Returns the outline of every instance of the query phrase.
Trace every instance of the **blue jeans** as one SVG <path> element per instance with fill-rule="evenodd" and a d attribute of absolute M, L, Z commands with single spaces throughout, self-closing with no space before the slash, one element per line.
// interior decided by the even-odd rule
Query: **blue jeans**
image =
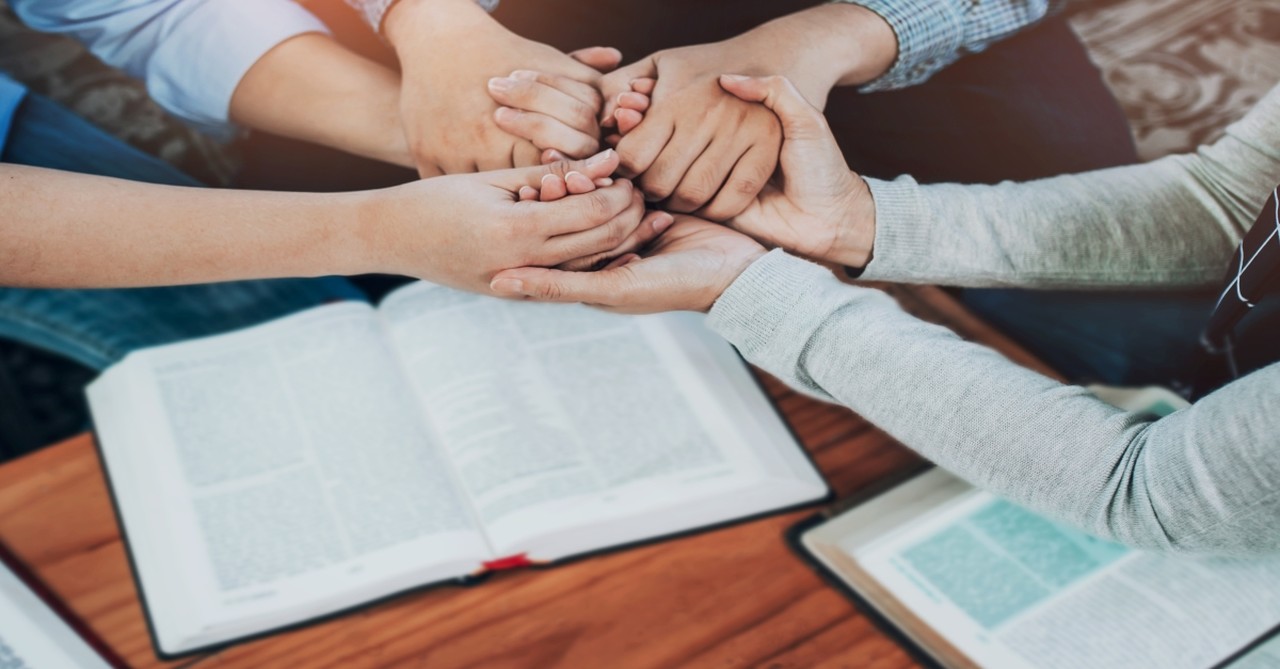
<path fill-rule="evenodd" d="M 67 357 L 95 369 L 105 368 L 132 350 L 227 331 L 256 324 L 336 300 L 363 300 L 365 295 L 345 279 L 331 278 L 252 281 L 143 289 L 47 290 L 0 288 L 0 336 Z M 2 155 L 2 161 L 169 185 L 196 186 L 201 184 L 162 161 L 125 144 L 53 102 L 37 95 L 29 95 L 19 108 Z"/>

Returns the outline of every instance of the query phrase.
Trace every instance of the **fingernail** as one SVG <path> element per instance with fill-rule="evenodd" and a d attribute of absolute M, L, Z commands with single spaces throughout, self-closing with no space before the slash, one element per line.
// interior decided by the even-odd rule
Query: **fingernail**
<path fill-rule="evenodd" d="M 536 80 L 537 76 L 537 73 L 533 71 L 523 70 L 516 70 L 511 73 L 510 78 L 522 80 Z"/>
<path fill-rule="evenodd" d="M 722 79 L 734 82 L 740 82 L 745 81 L 749 79 L 749 77 L 743 75 L 731 74 L 722 74 Z"/>
<path fill-rule="evenodd" d="M 664 213 L 652 222 L 653 229 L 658 234 L 662 233 L 673 225 L 674 221 L 673 217 L 668 214 Z"/>
<path fill-rule="evenodd" d="M 593 167 L 604 163 L 611 159 L 614 152 L 613 149 L 608 149 L 596 155 L 587 160 L 587 166 Z"/>
<path fill-rule="evenodd" d="M 501 121 L 510 121 L 516 113 L 515 109 L 499 106 L 495 113 L 496 118 Z"/>
<path fill-rule="evenodd" d="M 491 282 L 490 287 L 494 292 L 510 294 L 524 294 L 524 283 L 522 280 L 506 278 L 496 279 Z"/>
<path fill-rule="evenodd" d="M 557 161 L 561 161 L 568 160 L 567 156 L 557 150 L 553 149 L 549 151 L 548 155 L 552 160 Z"/>
<path fill-rule="evenodd" d="M 545 186 L 549 179 L 553 181 L 557 179 L 556 175 L 552 174 L 546 174 L 541 177 L 541 183 Z"/>
<path fill-rule="evenodd" d="M 565 180 L 567 181 L 576 175 L 578 177 L 582 179 L 587 179 L 587 177 L 580 172 L 576 171 L 569 171 L 565 176 Z"/>
<path fill-rule="evenodd" d="M 488 85 L 491 90 L 500 91 L 505 91 L 509 90 L 513 87 L 514 83 L 511 79 L 496 77 L 488 80 Z"/>

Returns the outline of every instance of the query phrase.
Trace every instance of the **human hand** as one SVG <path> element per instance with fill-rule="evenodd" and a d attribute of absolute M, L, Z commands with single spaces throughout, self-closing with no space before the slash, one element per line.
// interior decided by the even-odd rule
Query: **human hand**
<path fill-rule="evenodd" d="M 617 146 L 623 160 L 623 175 L 638 176 L 638 183 L 650 198 L 669 198 L 668 207 L 677 211 L 694 211 L 712 220 L 724 220 L 741 212 L 772 175 L 780 135 L 775 121 L 726 101 L 713 83 L 723 72 L 737 72 L 756 76 L 785 75 L 795 83 L 807 99 L 820 109 L 834 86 L 865 83 L 883 74 L 897 58 L 897 38 L 889 24 L 873 11 L 846 2 L 819 6 L 776 19 L 737 37 L 722 42 L 660 52 L 603 77 L 600 84 L 605 100 L 601 123 L 623 129 L 617 116 L 634 90 L 630 85 L 637 79 L 657 77 L 651 108 L 632 118 L 639 124 L 632 133 L 620 132 Z"/>
<path fill-rule="evenodd" d="M 763 186 L 776 166 L 781 133 L 776 117 L 723 91 L 715 82 L 720 73 L 733 70 L 746 56 L 732 41 L 662 51 L 602 77 L 600 85 L 606 100 L 602 124 L 615 125 L 619 99 L 634 92 L 631 84 L 638 79 L 656 79 L 650 105 L 637 126 L 619 135 L 616 147 L 622 159 L 620 174 L 635 178 L 649 200 L 664 201 L 670 211 L 697 214 L 715 220 L 724 220 L 742 212 Z"/>
<path fill-rule="evenodd" d="M 706 311 L 747 267 L 766 252 L 765 248 L 750 238 L 723 226 L 690 216 L 676 216 L 674 224 L 646 249 L 643 257 L 633 253 L 621 256 L 605 268 L 595 272 L 569 272 L 553 269 L 528 267 L 506 270 L 495 275 L 490 285 L 492 292 L 499 296 L 556 302 L 581 302 L 611 311 L 627 313 L 649 313 L 681 310 Z"/>
<path fill-rule="evenodd" d="M 516 70 L 510 76 L 490 79 L 488 83 L 489 94 L 500 106 L 494 113 L 494 120 L 498 128 L 518 138 L 527 140 L 542 151 L 542 163 L 582 158 L 598 150 L 600 130 L 596 121 L 601 105 L 600 95 L 595 87 L 564 76 L 526 70 Z M 569 56 L 602 72 L 615 69 L 622 55 L 614 48 L 592 47 L 568 53 Z"/>
<path fill-rule="evenodd" d="M 642 197 L 629 181 L 608 179 L 619 163 L 616 153 L 610 150 L 585 161 L 467 175 L 437 177 L 366 194 L 357 226 L 364 272 L 398 273 L 485 294 L 494 275 L 504 269 L 524 266 L 583 268 L 599 263 L 602 259 L 642 248 L 665 228 L 666 222 L 657 214 L 646 215 Z"/>
<path fill-rule="evenodd" d="M 400 0 L 387 15 L 384 32 L 396 51 L 402 67 L 401 115 L 411 151 L 422 175 L 484 171 L 539 164 L 543 149 L 554 148 L 566 155 L 586 156 L 598 148 L 599 127 L 595 113 L 602 103 L 597 87 L 601 72 L 591 65 L 609 69 L 622 58 L 615 49 L 590 49 L 577 52 L 578 60 L 551 47 L 512 34 L 470 0 Z M 502 100 L 508 111 L 499 112 L 494 96 Z M 509 105 L 522 103 L 528 111 L 518 111 Z M 524 140 L 503 128 L 522 131 Z M 526 72 L 539 72 L 531 80 Z M 542 147 L 526 138 L 535 137 Z"/>
<path fill-rule="evenodd" d="M 766 243 L 818 259 L 861 268 L 869 261 L 874 242 L 876 209 L 869 187 L 858 175 L 850 171 L 822 112 L 807 102 L 791 82 L 780 76 L 757 78 L 725 74 L 720 79 L 720 86 L 743 101 L 758 102 L 776 114 L 783 128 L 780 176 L 764 187 L 755 201 L 728 223 L 731 227 Z"/>

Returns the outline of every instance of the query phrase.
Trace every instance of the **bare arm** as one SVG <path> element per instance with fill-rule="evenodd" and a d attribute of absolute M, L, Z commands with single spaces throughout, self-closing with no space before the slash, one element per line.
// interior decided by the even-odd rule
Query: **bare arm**
<path fill-rule="evenodd" d="M 558 266 L 589 259 L 592 263 L 638 249 L 657 234 L 653 216 L 646 217 L 641 195 L 626 181 L 605 179 L 617 166 L 617 154 L 608 151 L 589 161 L 417 181 L 390 189 L 341 194 L 284 193 L 201 189 L 162 186 L 20 166 L 0 164 L 0 285 L 58 288 L 139 287 L 234 280 L 380 272 L 402 274 L 483 293 L 498 270 L 524 265 Z M 521 200 L 520 190 L 545 185 L 548 178 L 588 187 L 563 186 L 572 196 L 553 202 Z"/>
<path fill-rule="evenodd" d="M 355 154 L 409 167 L 414 165 L 400 121 L 400 78 L 394 71 L 347 50 L 325 34 L 309 33 L 291 38 L 271 49 L 249 69 L 234 91 L 230 105 L 231 119 L 240 125 L 336 148 Z"/>
<path fill-rule="evenodd" d="M 7 203 L 0 219 L 0 285 L 55 288 L 130 287 L 210 282 L 237 279 L 334 274 L 356 269 L 355 244 L 351 243 L 356 201 L 353 196 L 217 190 L 163 186 L 0 163 L 0 199 Z"/>

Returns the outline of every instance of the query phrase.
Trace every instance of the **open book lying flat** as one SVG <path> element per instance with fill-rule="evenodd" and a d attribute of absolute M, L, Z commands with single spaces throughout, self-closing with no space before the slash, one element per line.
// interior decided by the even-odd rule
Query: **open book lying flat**
<path fill-rule="evenodd" d="M 982 667 L 990 669 L 1210 669 L 1262 669 L 1280 666 L 1280 570 L 1280 559 L 1196 559 L 1129 550 L 1057 524 L 975 488 L 940 469 L 932 469 L 833 516 L 817 516 L 792 531 L 793 544 L 829 578 L 870 611 L 925 662 L 950 669 Z M 1172 394 L 1154 389 L 1134 393 L 1096 388 L 1100 397 L 1116 405 L 1163 415 L 1186 403 Z"/>
<path fill-rule="evenodd" d="M 248 330 L 137 352 L 105 373 L 88 391 L 102 455 L 159 656 L 186 654 L 313 620 L 427 584 L 453 581 L 499 568 L 554 561 L 818 501 L 829 495 L 826 485 L 737 354 L 691 314 L 638 317 L 613 316 L 580 306 L 507 302 L 418 282 L 394 292 L 377 308 L 353 302 L 328 305 Z"/>

